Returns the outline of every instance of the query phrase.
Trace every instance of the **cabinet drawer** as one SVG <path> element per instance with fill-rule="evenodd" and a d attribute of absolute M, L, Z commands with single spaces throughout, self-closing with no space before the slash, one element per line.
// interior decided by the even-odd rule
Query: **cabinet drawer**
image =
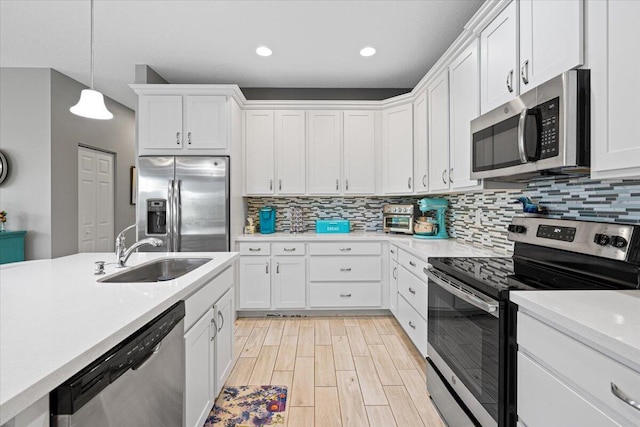
<path fill-rule="evenodd" d="M 290 255 L 305 255 L 306 250 L 305 243 L 296 242 L 294 243 L 273 243 L 273 251 L 275 255 L 289 256 Z"/>
<path fill-rule="evenodd" d="M 428 263 L 419 258 L 412 255 L 404 250 L 400 249 L 398 256 L 398 261 L 400 265 L 404 267 L 409 271 L 417 276 L 422 279 L 427 280 L 427 277 L 423 270 L 428 267 Z"/>
<path fill-rule="evenodd" d="M 260 242 L 241 242 L 239 245 L 239 251 L 241 255 L 270 255 L 270 243 Z"/>
<path fill-rule="evenodd" d="M 398 295 L 398 314 L 397 319 L 405 331 L 416 347 L 425 358 L 427 354 L 427 321 L 422 318 L 410 304 L 406 301 L 402 295 Z"/>
<path fill-rule="evenodd" d="M 309 246 L 311 255 L 381 255 L 381 243 L 357 242 L 332 242 L 330 243 L 311 243 Z"/>
<path fill-rule="evenodd" d="M 419 315 L 425 319 L 427 318 L 427 284 L 414 275 L 407 271 L 405 267 L 398 267 L 398 291 L 412 307 L 416 310 Z"/>
<path fill-rule="evenodd" d="M 528 427 L 564 427 L 569 426 L 592 427 L 613 427 L 619 425 L 587 401 L 549 372 L 525 355 L 518 353 L 518 381 L 517 404 L 519 420 Z"/>
<path fill-rule="evenodd" d="M 614 395 L 611 390 L 611 383 L 615 384 L 622 391 L 636 401 L 640 400 L 640 373 L 633 370 L 559 331 L 519 311 L 517 318 L 517 339 L 519 347 L 524 349 L 543 365 L 563 378 L 570 385 L 588 393 L 611 410 L 606 412 L 616 413 L 630 421 L 631 425 L 640 425 L 640 411 L 633 408 Z"/>
<path fill-rule="evenodd" d="M 337 282 L 333 283 L 310 283 L 310 307 L 380 307 L 382 302 L 382 290 L 381 283 L 346 283 Z"/>
<path fill-rule="evenodd" d="M 213 307 L 214 303 L 230 288 L 233 286 L 233 278 L 234 280 L 233 268 L 229 267 L 189 297 L 185 302 L 185 315 L 184 330 L 187 331 L 209 308 Z"/>
<path fill-rule="evenodd" d="M 398 254 L 399 250 L 398 247 L 394 246 L 395 245 L 390 245 L 389 248 L 389 256 L 390 260 L 397 261 L 398 259 Z"/>
<path fill-rule="evenodd" d="M 370 256 L 353 256 L 313 257 L 310 257 L 310 281 L 323 281 L 327 282 L 336 281 L 380 281 L 382 268 L 380 257 Z"/>

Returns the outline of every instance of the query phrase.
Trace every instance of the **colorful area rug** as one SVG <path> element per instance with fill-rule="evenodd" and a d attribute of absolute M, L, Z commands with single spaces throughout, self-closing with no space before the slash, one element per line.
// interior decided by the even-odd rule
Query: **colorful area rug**
<path fill-rule="evenodd" d="M 204 427 L 256 427 L 284 425 L 287 394 L 287 386 L 255 386 L 225 387 L 218 398 L 206 422 Z"/>

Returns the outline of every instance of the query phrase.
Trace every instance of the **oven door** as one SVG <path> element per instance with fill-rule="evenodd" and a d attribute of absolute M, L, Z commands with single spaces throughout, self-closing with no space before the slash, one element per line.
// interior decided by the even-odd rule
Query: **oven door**
<path fill-rule="evenodd" d="M 427 353 L 432 364 L 437 368 L 443 379 L 473 415 L 482 427 L 497 426 L 499 417 L 500 345 L 500 306 L 498 302 L 438 270 L 432 268 L 428 270 L 429 279 L 428 300 L 428 348 Z M 434 401 L 438 404 L 438 396 L 434 396 L 430 389 Z"/>
<path fill-rule="evenodd" d="M 399 232 L 403 233 L 412 234 L 413 232 L 413 215 L 397 215 L 393 214 L 391 215 L 384 215 L 383 220 L 383 227 L 384 231 Z"/>

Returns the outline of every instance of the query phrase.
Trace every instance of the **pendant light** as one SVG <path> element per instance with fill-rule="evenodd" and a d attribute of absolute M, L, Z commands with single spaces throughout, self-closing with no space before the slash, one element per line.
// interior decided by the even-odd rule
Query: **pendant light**
<path fill-rule="evenodd" d="M 103 94 L 93 89 L 94 85 L 94 0 L 91 0 L 91 84 L 90 89 L 83 89 L 78 103 L 70 108 L 70 112 L 76 115 L 93 119 L 108 120 L 113 118 L 113 115 L 105 106 Z"/>

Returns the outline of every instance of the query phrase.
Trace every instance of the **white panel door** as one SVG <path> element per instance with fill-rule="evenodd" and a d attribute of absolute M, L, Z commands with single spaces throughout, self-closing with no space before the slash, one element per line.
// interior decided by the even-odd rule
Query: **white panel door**
<path fill-rule="evenodd" d="M 140 96 L 138 103 L 139 108 L 138 115 L 138 128 L 139 148 L 141 152 L 149 150 L 149 153 L 157 152 L 160 153 L 167 150 L 182 150 L 183 134 L 182 136 L 183 124 L 183 103 L 182 96 L 178 95 L 164 96 L 152 96 Z"/>
<path fill-rule="evenodd" d="M 516 1 L 514 0 L 483 30 L 480 37 L 481 45 L 481 112 L 484 113 L 512 99 L 518 94 L 517 55 L 518 42 Z"/>
<path fill-rule="evenodd" d="M 239 278 L 239 309 L 267 308 L 271 308 L 271 268 L 270 257 L 266 256 L 245 256 L 240 258 L 239 265 L 240 269 Z"/>
<path fill-rule="evenodd" d="M 450 166 L 449 174 L 450 188 L 460 189 L 478 186 L 478 180 L 470 180 L 472 143 L 470 125 L 471 121 L 478 117 L 480 108 L 478 45 L 475 41 L 471 46 L 464 50 L 453 62 L 449 67 L 450 89 Z"/>
<path fill-rule="evenodd" d="M 583 63 L 583 45 L 584 35 L 583 28 L 584 12 L 584 4 L 582 0 L 521 0 L 519 13 L 520 35 L 520 65 L 519 74 L 521 94 L 550 79 Z"/>
<path fill-rule="evenodd" d="M 304 194 L 306 190 L 306 115 L 304 111 L 275 111 L 275 142 L 277 193 L 285 195 L 290 194 Z"/>
<path fill-rule="evenodd" d="M 414 175 L 414 189 L 416 193 L 421 194 L 428 192 L 428 151 L 427 124 L 428 120 L 427 103 L 427 95 L 425 91 L 417 99 L 414 103 L 413 111 L 414 115 L 414 166 L 415 170 Z"/>
<path fill-rule="evenodd" d="M 339 194 L 341 189 L 342 171 L 342 111 L 308 111 L 308 193 L 320 195 Z"/>
<path fill-rule="evenodd" d="M 274 118 L 273 111 L 259 111 L 245 111 L 244 153 L 245 165 L 245 187 L 247 195 L 270 195 L 274 194 Z"/>
<path fill-rule="evenodd" d="M 390 298 L 389 307 L 391 312 L 397 317 L 398 291 L 398 262 L 392 259 L 390 263 L 389 276 L 389 285 Z"/>
<path fill-rule="evenodd" d="M 388 194 L 409 194 L 413 192 L 413 104 L 410 103 L 383 111 L 383 193 Z"/>
<path fill-rule="evenodd" d="M 440 192 L 449 190 L 449 100 L 448 77 L 447 69 L 430 83 L 427 89 L 428 103 L 428 129 L 429 151 L 428 157 L 429 185 L 430 192 Z"/>
<path fill-rule="evenodd" d="M 589 34 L 591 78 L 591 110 L 592 178 L 635 178 L 640 177 L 640 78 L 640 44 L 638 44 L 638 24 L 640 20 L 640 1 L 591 1 L 589 5 Z"/>
<path fill-rule="evenodd" d="M 371 111 L 344 111 L 344 141 L 343 145 L 344 161 L 344 175 L 343 192 L 346 194 L 375 194 L 375 114 Z"/>
<path fill-rule="evenodd" d="M 298 256 L 282 256 L 274 258 L 275 264 L 274 287 L 274 308 L 304 308 L 306 304 L 306 257 Z"/>
<path fill-rule="evenodd" d="M 108 153 L 96 152 L 96 223 L 97 227 L 96 240 L 97 243 L 96 248 L 97 252 L 112 252 L 114 245 L 114 156 Z"/>
<path fill-rule="evenodd" d="M 226 119 L 227 103 L 226 96 L 184 96 L 184 103 L 185 110 L 184 119 L 184 132 L 186 133 L 184 140 L 184 146 L 188 149 L 226 149 L 228 145 L 226 136 L 227 132 L 227 123 Z"/>
<path fill-rule="evenodd" d="M 214 311 L 212 307 L 184 334 L 185 361 L 184 370 L 185 368 L 184 427 L 202 427 L 213 405 L 214 379 L 214 357 L 212 345 Z"/>
<path fill-rule="evenodd" d="M 234 305 L 234 288 L 232 287 L 214 304 L 215 324 L 217 328 L 215 339 L 215 387 L 213 396 L 214 400 L 218 396 L 231 372 L 233 366 L 234 322 L 234 316 L 235 312 Z"/>

